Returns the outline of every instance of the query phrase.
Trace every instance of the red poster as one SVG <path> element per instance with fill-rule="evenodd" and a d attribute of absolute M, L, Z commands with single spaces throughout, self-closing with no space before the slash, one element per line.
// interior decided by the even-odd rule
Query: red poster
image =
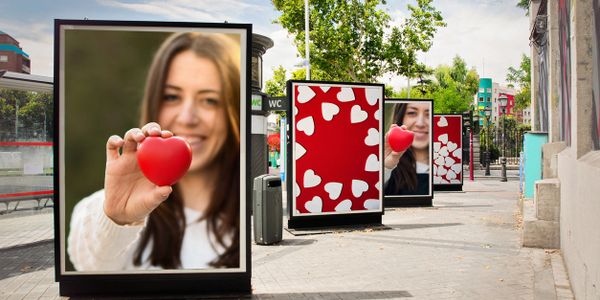
<path fill-rule="evenodd" d="M 462 184 L 463 169 L 462 164 L 462 115 L 434 115 L 433 146 L 433 166 L 434 184 L 438 185 L 451 184 Z"/>
<path fill-rule="evenodd" d="M 381 109 L 383 94 L 383 86 L 373 86 L 342 84 L 328 84 L 301 82 L 292 84 L 293 100 L 292 123 L 294 127 L 293 136 L 293 216 L 370 212 L 382 211 L 381 198 Z"/>

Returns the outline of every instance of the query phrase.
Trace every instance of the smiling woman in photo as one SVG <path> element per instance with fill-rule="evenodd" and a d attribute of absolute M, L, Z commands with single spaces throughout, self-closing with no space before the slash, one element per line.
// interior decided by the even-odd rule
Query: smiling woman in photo
<path fill-rule="evenodd" d="M 166 39 L 155 55 L 147 77 L 140 127 L 128 130 L 123 137 L 114 134 L 106 142 L 106 167 L 104 175 L 104 188 L 80 201 L 73 210 L 68 241 L 68 253 L 73 266 L 79 271 L 103 271 L 161 269 L 238 268 L 240 263 L 240 47 L 227 35 L 212 33 L 177 33 Z M 135 158 L 139 145 L 148 137 L 168 138 L 178 136 L 186 140 L 192 151 L 191 165 L 187 173 L 173 186 L 157 186 L 144 177 Z"/>
<path fill-rule="evenodd" d="M 387 138 L 390 133 L 389 129 L 386 134 L 384 150 L 384 195 L 394 196 L 395 195 L 428 195 L 430 188 L 430 129 L 430 102 L 412 102 L 410 103 L 400 103 L 394 104 L 392 122 L 390 129 L 397 126 L 410 131 L 414 132 L 414 139 L 411 146 L 406 150 L 402 152 L 396 152 L 391 149 Z"/>

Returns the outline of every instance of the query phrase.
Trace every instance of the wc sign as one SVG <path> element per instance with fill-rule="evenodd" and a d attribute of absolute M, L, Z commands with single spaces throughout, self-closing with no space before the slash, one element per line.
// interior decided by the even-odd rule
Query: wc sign
<path fill-rule="evenodd" d="M 287 97 L 283 96 L 284 97 L 270 97 L 263 101 L 263 111 L 285 111 L 287 107 L 288 103 L 288 101 Z"/>

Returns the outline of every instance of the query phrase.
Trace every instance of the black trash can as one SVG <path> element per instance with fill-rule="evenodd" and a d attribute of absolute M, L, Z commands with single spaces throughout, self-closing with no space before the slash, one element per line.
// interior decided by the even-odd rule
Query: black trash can
<path fill-rule="evenodd" d="M 282 218 L 283 218 L 281 181 L 280 177 L 266 174 L 255 178 L 253 186 L 253 213 L 254 239 L 257 244 L 266 245 L 276 243 L 282 240 Z"/>

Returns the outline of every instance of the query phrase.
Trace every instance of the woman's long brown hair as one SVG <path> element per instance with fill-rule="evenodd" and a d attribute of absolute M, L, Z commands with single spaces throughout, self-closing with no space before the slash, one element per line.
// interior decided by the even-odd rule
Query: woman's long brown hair
<path fill-rule="evenodd" d="M 168 70 L 172 59 L 181 52 L 191 50 L 199 57 L 208 59 L 215 64 L 221 76 L 223 96 L 225 102 L 228 131 L 227 138 L 215 160 L 217 164 L 216 184 L 209 204 L 201 219 L 207 220 L 207 229 L 224 250 L 210 265 L 214 267 L 238 268 L 240 263 L 240 247 L 239 243 L 240 233 L 240 180 L 240 71 L 239 46 L 234 44 L 229 38 L 221 34 L 179 33 L 171 36 L 165 41 L 156 53 L 148 74 L 144 99 L 141 114 L 141 125 L 157 121 Z M 169 198 L 150 214 L 146 229 L 142 232 L 141 240 L 134 256 L 134 264 L 138 266 L 142 264 L 144 250 L 151 241 L 149 260 L 151 265 L 168 269 L 181 268 L 180 252 L 186 225 L 180 189 L 176 184 Z M 216 249 L 217 244 L 211 246 Z"/>
<path fill-rule="evenodd" d="M 413 191 L 417 188 L 416 159 L 412 147 L 409 147 L 402 156 L 396 167 L 392 172 L 390 178 L 384 187 L 385 194 L 393 195 L 396 194 L 401 194 L 402 191 Z M 393 115 L 393 122 L 399 126 L 403 125 L 403 120 L 407 110 L 408 104 L 406 103 L 400 103 L 395 105 Z"/>

